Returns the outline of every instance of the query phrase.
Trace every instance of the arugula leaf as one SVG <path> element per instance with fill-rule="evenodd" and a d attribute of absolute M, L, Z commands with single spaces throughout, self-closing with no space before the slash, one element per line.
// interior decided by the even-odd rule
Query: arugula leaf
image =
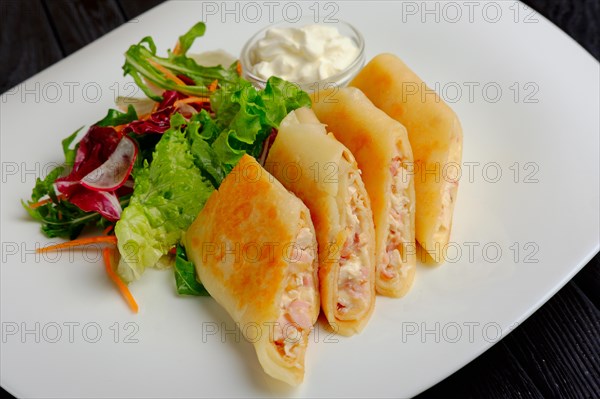
<path fill-rule="evenodd" d="M 59 237 L 73 239 L 78 236 L 86 225 L 106 225 L 110 223 L 97 212 L 85 212 L 73 204 L 57 196 L 54 187 L 54 182 L 65 172 L 65 167 L 59 166 L 52 170 L 44 179 L 38 178 L 32 192 L 31 200 L 27 202 L 21 201 L 22 205 L 32 218 L 42 223 L 41 230 L 49 238 Z M 82 127 L 61 141 L 66 164 L 72 167 L 79 143 L 71 148 L 72 143 Z M 46 196 L 51 200 L 41 205 L 36 204 Z M 121 202 L 122 206 L 127 204 L 128 199 L 124 197 Z M 32 207 L 33 203 L 37 206 Z"/>
<path fill-rule="evenodd" d="M 86 226 L 93 225 L 102 228 L 107 227 L 111 222 L 104 218 L 97 212 L 84 212 L 78 207 L 65 200 L 61 200 L 57 199 L 56 202 L 50 202 L 41 206 L 34 208 L 22 201 L 22 205 L 32 218 L 42 223 L 41 231 L 49 238 L 59 237 L 72 240 L 78 237 L 81 232 Z M 122 207 L 127 206 L 129 198 L 123 198 L 119 201 Z"/>
<path fill-rule="evenodd" d="M 181 295 L 206 296 L 210 296 L 210 295 L 198 278 L 194 264 L 188 260 L 185 250 L 181 245 L 178 245 L 176 251 L 176 257 L 174 270 L 177 292 Z"/>
<path fill-rule="evenodd" d="M 206 25 L 202 22 L 198 22 L 186 33 L 179 37 L 179 46 L 180 54 L 185 55 L 195 40 L 195 39 L 204 35 L 206 29 Z"/>
<path fill-rule="evenodd" d="M 198 122 L 186 121 L 181 114 L 174 114 L 171 119 L 171 128 L 164 133 L 156 146 L 151 163 L 145 162 L 142 168 L 136 171 L 134 191 L 128 206 L 123 212 L 115 227 L 119 250 L 122 256 L 118 268 L 118 272 L 122 279 L 129 282 L 138 279 L 146 268 L 155 266 L 159 259 L 181 240 L 182 235 L 202 208 L 214 188 L 195 165 L 190 144 L 186 136 L 186 129 L 198 129 Z"/>
<path fill-rule="evenodd" d="M 61 141 L 62 147 L 65 158 L 65 164 L 73 166 L 77 150 L 79 144 L 76 144 L 74 148 L 69 148 L 79 132 L 84 128 L 82 126 L 69 136 Z M 57 175 L 53 181 L 58 177 Z"/>
<path fill-rule="evenodd" d="M 36 179 L 36 183 L 32 191 L 32 195 L 31 200 L 32 203 L 37 202 L 42 198 L 47 195 L 56 198 L 56 196 L 53 185 L 55 180 L 63 173 L 65 167 L 59 166 L 52 170 L 43 180 L 39 178 Z"/>
<path fill-rule="evenodd" d="M 114 109 L 110 109 L 105 117 L 101 120 L 96 123 L 97 126 L 106 127 L 110 126 L 114 127 L 132 122 L 138 119 L 138 116 L 133 105 L 129 104 L 126 113 Z"/>
<path fill-rule="evenodd" d="M 226 69 L 221 66 L 207 67 L 199 65 L 192 59 L 184 55 L 177 55 L 170 52 L 168 57 L 160 57 L 156 55 L 156 45 L 151 37 L 145 37 L 138 44 L 130 46 L 125 55 L 126 62 L 123 66 L 124 75 L 130 75 L 136 83 L 148 97 L 156 101 L 161 101 L 162 97 L 158 95 L 148 86 L 147 81 L 164 90 L 174 90 L 192 96 L 203 96 L 207 97 L 210 93 L 208 87 L 214 80 L 218 80 L 220 85 L 236 85 L 240 78 L 237 73 L 236 63 Z M 204 31 L 196 24 L 189 32 L 182 36 L 186 50 L 190 47 L 195 39 L 203 35 Z M 195 83 L 194 85 L 180 84 L 164 73 L 165 69 L 172 75 L 184 75 Z"/>

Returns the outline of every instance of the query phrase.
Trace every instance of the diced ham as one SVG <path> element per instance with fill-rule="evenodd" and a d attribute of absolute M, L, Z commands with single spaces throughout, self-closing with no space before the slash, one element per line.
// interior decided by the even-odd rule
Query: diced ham
<path fill-rule="evenodd" d="M 312 286 L 313 284 L 313 280 L 311 275 L 305 274 L 302 278 L 302 284 L 305 286 Z"/>
<path fill-rule="evenodd" d="M 309 304 L 302 300 L 294 300 L 289 306 L 287 310 L 287 315 L 289 320 L 293 323 L 297 324 L 300 328 L 305 329 L 310 329 L 312 325 L 311 321 Z"/>
<path fill-rule="evenodd" d="M 314 280 L 312 274 L 314 258 L 314 251 L 312 247 L 314 240 L 313 232 L 309 228 L 305 227 L 300 229 L 295 241 L 291 246 L 289 254 L 287 284 L 280 303 L 280 313 L 274 333 L 273 342 L 282 356 L 289 358 L 297 357 L 297 351 L 302 342 L 298 337 L 308 333 L 312 327 L 312 319 L 311 310 L 314 305 L 315 291 Z"/>

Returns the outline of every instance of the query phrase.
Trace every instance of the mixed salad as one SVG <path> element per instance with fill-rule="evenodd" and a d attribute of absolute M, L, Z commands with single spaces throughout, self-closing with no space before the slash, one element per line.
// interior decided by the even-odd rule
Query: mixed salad
<path fill-rule="evenodd" d="M 141 102 L 132 103 L 122 110 L 111 109 L 104 118 L 92 125 L 79 141 L 75 142 L 81 128 L 62 140 L 65 164 L 53 170 L 43 179 L 38 178 L 29 201 L 22 203 L 30 215 L 42 224 L 42 231 L 46 236 L 67 238 L 72 241 L 40 249 L 50 251 L 94 243 L 103 245 L 106 270 L 134 310 L 139 308 L 125 285 L 139 278 L 147 267 L 173 268 L 178 293 L 188 295 L 209 295 L 197 279 L 194 267 L 179 244 L 184 233 L 209 197 L 245 153 L 264 161 L 267 149 L 282 120 L 291 110 L 310 105 L 309 95 L 291 83 L 272 76 L 264 89 L 258 90 L 242 77 L 239 61 L 229 66 L 202 66 L 187 54 L 194 41 L 205 33 L 206 25 L 200 21 L 179 38 L 173 50 L 168 50 L 166 56 L 159 56 L 153 39 L 147 36 L 125 52 L 124 74 L 130 76 L 149 99 L 150 107 Z M 103 235 L 77 239 L 88 227 L 103 231 Z"/>

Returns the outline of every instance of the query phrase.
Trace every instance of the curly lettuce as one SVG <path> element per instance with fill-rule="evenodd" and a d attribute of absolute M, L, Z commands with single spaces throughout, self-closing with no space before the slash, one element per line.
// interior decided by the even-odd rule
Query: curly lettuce
<path fill-rule="evenodd" d="M 147 267 L 152 267 L 180 241 L 183 232 L 187 229 L 203 206 L 214 188 L 195 165 L 186 129 L 197 128 L 197 122 L 186 121 L 180 114 L 175 114 L 171 120 L 171 128 L 165 132 L 154 151 L 151 165 L 147 161 L 135 174 L 135 187 L 128 206 L 123 212 L 115 227 L 115 233 L 118 239 L 118 246 L 121 257 L 117 271 L 122 279 L 128 282 L 138 279 Z"/>
<path fill-rule="evenodd" d="M 258 90 L 245 80 L 241 80 L 237 87 L 226 87 L 215 92 L 211 97 L 211 105 L 215 113 L 214 120 L 207 112 L 203 111 L 194 117 L 202 124 L 202 130 L 196 134 L 192 135 L 192 150 L 210 177 L 218 187 L 223 179 L 233 168 L 245 153 L 249 154 L 256 158 L 261 154 L 265 140 L 270 135 L 274 129 L 278 129 L 281 121 L 291 110 L 311 105 L 309 95 L 293 84 L 276 77 L 271 77 L 263 90 Z"/>

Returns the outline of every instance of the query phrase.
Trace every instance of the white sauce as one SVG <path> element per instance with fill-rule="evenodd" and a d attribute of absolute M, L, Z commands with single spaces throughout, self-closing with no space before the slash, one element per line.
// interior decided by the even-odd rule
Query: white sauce
<path fill-rule="evenodd" d="M 265 80 L 272 76 L 277 76 L 284 79 L 298 83 L 308 83 L 326 79 L 344 70 L 358 57 L 359 49 L 351 38 L 341 35 L 336 27 L 315 24 L 305 26 L 301 28 L 272 28 L 266 31 L 265 37 L 257 42 L 250 52 L 253 74 Z"/>

